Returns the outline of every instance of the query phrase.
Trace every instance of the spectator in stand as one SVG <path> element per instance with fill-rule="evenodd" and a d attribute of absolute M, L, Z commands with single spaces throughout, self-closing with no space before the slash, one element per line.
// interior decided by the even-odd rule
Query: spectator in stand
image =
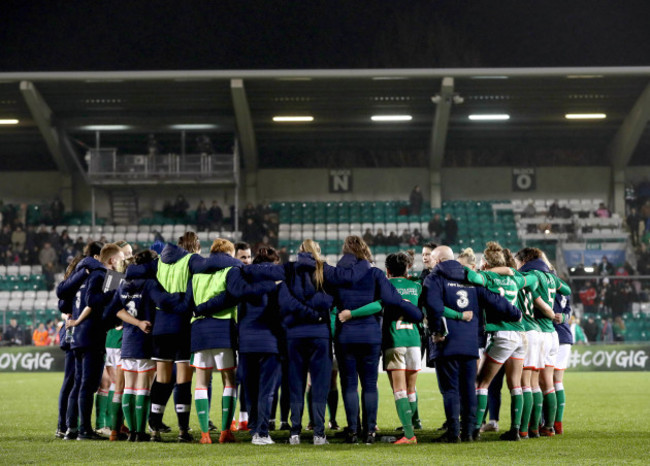
<path fill-rule="evenodd" d="M 161 149 L 161 147 L 156 138 L 154 134 L 148 134 L 147 147 L 148 156 L 153 157 L 159 154 Z"/>
<path fill-rule="evenodd" d="M 57 195 L 50 205 L 50 212 L 53 224 L 54 225 L 58 225 L 62 223 L 64 211 L 65 209 L 64 205 L 60 198 Z"/>
<path fill-rule="evenodd" d="M 374 241 L 374 236 L 371 231 L 370 228 L 367 228 L 365 233 L 364 233 L 362 238 L 368 246 L 372 246 L 375 244 Z"/>
<path fill-rule="evenodd" d="M 38 231 L 35 235 L 34 239 L 36 244 L 40 248 L 42 248 L 46 242 L 50 242 L 50 234 L 45 225 L 41 225 Z M 33 228 L 28 226 L 27 229 L 27 236 L 33 235 Z"/>
<path fill-rule="evenodd" d="M 50 262 L 43 265 L 43 274 L 45 278 L 46 285 L 48 290 L 54 289 L 55 280 L 55 276 L 57 272 L 56 263 Z"/>
<path fill-rule="evenodd" d="M 638 246 L 639 242 L 639 228 L 642 221 L 641 217 L 638 213 L 636 208 L 632 207 L 626 219 L 626 223 L 628 228 L 633 246 Z"/>
<path fill-rule="evenodd" d="M 601 275 L 607 276 L 608 275 L 613 275 L 615 270 L 613 265 L 609 262 L 607 256 L 603 256 L 600 263 L 597 264 L 597 269 L 596 269 L 598 274 Z"/>
<path fill-rule="evenodd" d="M 559 202 L 556 200 L 549 206 L 548 211 L 548 217 L 550 218 L 554 218 L 559 217 L 560 209 Z"/>
<path fill-rule="evenodd" d="M 602 315 L 611 315 L 612 299 L 612 288 L 610 285 L 609 278 L 605 277 L 602 282 L 602 286 L 599 290 L 598 303 L 598 312 Z"/>
<path fill-rule="evenodd" d="M 12 233 L 9 225 L 4 225 L 0 231 L 0 252 L 4 252 L 11 248 L 12 243 L 11 238 Z"/>
<path fill-rule="evenodd" d="M 636 193 L 636 189 L 632 183 L 627 183 L 625 188 L 624 195 L 627 208 L 631 207 L 636 206 L 637 197 Z"/>
<path fill-rule="evenodd" d="M 642 207 L 641 208 L 640 213 L 641 217 L 644 222 L 645 223 L 649 218 L 650 220 L 650 200 L 646 200 Z"/>
<path fill-rule="evenodd" d="M 423 238 L 419 230 L 420 229 L 414 229 L 414 230 L 409 240 L 409 245 L 412 246 L 416 246 L 422 243 L 423 239 Z"/>
<path fill-rule="evenodd" d="M 376 246 L 383 246 L 387 245 L 386 240 L 387 242 L 387 239 L 384 235 L 383 231 L 380 227 L 376 233 L 374 241 Z"/>
<path fill-rule="evenodd" d="M 60 242 L 62 246 L 62 247 L 71 246 L 75 243 L 74 242 L 70 237 L 67 230 L 63 230 L 60 237 Z"/>
<path fill-rule="evenodd" d="M 443 222 L 441 220 L 440 214 L 436 213 L 431 219 L 428 224 L 428 230 L 429 236 L 434 242 L 439 242 L 442 234 L 444 230 Z"/>
<path fill-rule="evenodd" d="M 208 213 L 208 217 L 210 224 L 210 228 L 214 230 L 220 231 L 222 227 L 223 221 L 223 212 L 217 201 L 213 199 L 211 207 Z"/>
<path fill-rule="evenodd" d="M 404 229 L 403 232 L 399 238 L 399 242 L 403 247 L 407 247 L 410 243 L 411 233 L 408 229 Z"/>
<path fill-rule="evenodd" d="M 597 341 L 599 333 L 598 325 L 593 315 L 589 315 L 586 322 L 584 326 L 584 332 L 586 337 L 588 341 L 593 342 Z"/>
<path fill-rule="evenodd" d="M 49 334 L 42 321 L 34 331 L 32 336 L 33 344 L 36 346 L 48 346 L 51 341 Z"/>
<path fill-rule="evenodd" d="M 254 222 L 258 219 L 258 215 L 257 211 L 252 203 L 248 203 L 242 215 L 245 221 L 248 219 L 253 219 Z"/>
<path fill-rule="evenodd" d="M 74 248 L 77 252 L 78 254 L 82 254 L 86 244 L 81 236 L 79 236 L 75 242 L 74 244 Z"/>
<path fill-rule="evenodd" d="M 444 227 L 445 233 L 445 243 L 448 245 L 454 245 L 456 242 L 458 230 L 458 226 L 456 220 L 452 217 L 450 213 L 448 213 L 445 218 L 445 223 Z"/>
<path fill-rule="evenodd" d="M 16 252 L 22 252 L 25 246 L 26 238 L 26 234 L 20 223 L 16 227 L 11 236 L 11 241 L 13 245 Z"/>
<path fill-rule="evenodd" d="M 641 248 L 639 256 L 637 260 L 637 269 L 640 275 L 650 275 L 650 252 L 645 244 L 641 244 Z"/>
<path fill-rule="evenodd" d="M 417 184 L 413 189 L 410 195 L 410 215 L 420 215 L 422 207 L 423 200 L 423 196 L 420 188 Z"/>
<path fill-rule="evenodd" d="M 537 213 L 535 208 L 534 203 L 531 199 L 528 204 L 524 209 L 522 212 L 522 217 L 529 218 L 535 217 Z"/>
<path fill-rule="evenodd" d="M 601 323 L 600 336 L 599 340 L 605 343 L 611 343 L 614 341 L 613 334 L 612 322 L 611 318 L 607 319 L 602 317 Z"/>
<path fill-rule="evenodd" d="M 77 253 L 71 244 L 65 247 L 60 255 L 59 264 L 60 267 L 65 270 L 71 261 L 73 260 Z"/>
<path fill-rule="evenodd" d="M 4 346 L 19 346 L 24 344 L 24 330 L 18 324 L 17 319 L 11 318 L 9 324 L 4 333 L 2 338 Z"/>
<path fill-rule="evenodd" d="M 52 264 L 58 264 L 58 257 L 57 253 L 48 241 L 43 246 L 43 247 L 40 251 L 38 256 L 40 265 L 44 267 L 49 263 Z"/>
<path fill-rule="evenodd" d="M 199 204 L 196 210 L 196 221 L 197 227 L 199 231 L 204 231 L 208 228 L 209 224 L 208 215 L 208 210 L 203 200 L 200 200 Z"/>
<path fill-rule="evenodd" d="M 260 227 L 254 220 L 255 219 L 251 217 L 246 218 L 246 222 L 243 226 L 242 233 L 242 237 L 243 241 L 253 244 L 255 244 L 261 241 L 264 235 Z"/>
<path fill-rule="evenodd" d="M 397 236 L 396 233 L 391 231 L 388 236 L 388 237 L 385 238 L 384 243 L 387 246 L 400 246 L 400 237 Z"/>
<path fill-rule="evenodd" d="M 626 329 L 625 324 L 621 316 L 617 316 L 614 320 L 612 327 L 613 333 L 613 337 L 614 341 L 621 342 L 625 341 L 625 337 Z"/>
<path fill-rule="evenodd" d="M 579 294 L 580 299 L 583 305 L 584 311 L 586 313 L 592 313 L 596 311 L 596 306 L 597 292 L 591 281 L 586 281 L 583 287 L 580 289 Z"/>
<path fill-rule="evenodd" d="M 611 213 L 604 203 L 600 203 L 599 208 L 595 211 L 595 215 L 598 217 L 603 218 L 609 218 L 611 217 Z"/>
<path fill-rule="evenodd" d="M 580 319 L 572 315 L 570 319 L 570 328 L 573 338 L 574 344 L 581 344 L 583 345 L 588 344 L 588 340 L 580 324 Z"/>
<path fill-rule="evenodd" d="M 186 218 L 187 212 L 188 207 L 189 209 L 189 204 L 182 194 L 179 194 L 175 202 L 174 207 L 174 214 L 177 219 L 182 220 Z"/>

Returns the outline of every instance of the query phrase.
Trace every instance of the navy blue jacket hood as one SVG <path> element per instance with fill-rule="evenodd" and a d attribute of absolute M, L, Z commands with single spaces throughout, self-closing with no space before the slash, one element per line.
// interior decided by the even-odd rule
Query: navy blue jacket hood
<path fill-rule="evenodd" d="M 543 272 L 550 273 L 551 271 L 545 262 L 541 259 L 535 259 L 524 264 L 519 270 L 521 272 L 528 272 L 534 270 Z"/>
<path fill-rule="evenodd" d="M 447 260 L 436 265 L 432 271 L 432 273 L 435 273 L 449 280 L 461 282 L 466 281 L 466 271 L 464 267 L 458 261 L 454 260 Z"/>
<path fill-rule="evenodd" d="M 91 257 L 86 257 L 80 261 L 76 266 L 75 271 L 78 271 L 82 269 L 86 269 L 91 271 L 100 269 L 105 268 L 103 264 L 95 258 Z"/>
<path fill-rule="evenodd" d="M 160 255 L 160 259 L 163 263 L 168 264 L 172 264 L 177 262 L 190 253 L 179 246 L 175 245 L 171 243 L 167 243 L 167 244 Z"/>

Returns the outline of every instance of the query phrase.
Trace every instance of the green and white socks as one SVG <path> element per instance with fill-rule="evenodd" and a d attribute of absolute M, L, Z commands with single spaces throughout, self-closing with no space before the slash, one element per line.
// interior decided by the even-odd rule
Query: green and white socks
<path fill-rule="evenodd" d="M 543 398 L 544 412 L 545 428 L 553 428 L 556 416 L 557 406 L 557 399 L 556 394 L 554 388 L 550 388 L 545 392 Z"/>
<path fill-rule="evenodd" d="M 127 388 L 125 387 L 122 398 L 122 410 L 124 417 L 125 422 L 130 431 L 135 431 L 136 424 L 135 421 L 135 390 L 131 388 Z"/>
<path fill-rule="evenodd" d="M 120 414 L 122 410 L 122 406 L 123 392 L 113 392 L 110 405 L 110 427 L 112 431 L 120 431 L 122 418 Z"/>
<path fill-rule="evenodd" d="M 555 422 L 563 422 L 563 415 L 565 407 L 566 401 L 566 397 L 562 381 L 557 383 L 555 383 L 555 390 L 557 402 L 557 410 L 555 418 Z"/>
<path fill-rule="evenodd" d="M 107 391 L 100 388 L 97 392 L 95 396 L 95 415 L 96 413 L 95 424 L 97 430 L 101 429 L 107 426 L 108 424 L 106 416 L 107 412 L 107 406 L 110 399 Z"/>
<path fill-rule="evenodd" d="M 510 390 L 511 398 L 511 430 L 519 431 L 521 426 L 521 422 L 523 410 L 524 399 L 523 395 L 523 391 L 521 387 L 516 387 Z"/>
<path fill-rule="evenodd" d="M 202 432 L 209 432 L 209 421 L 210 415 L 209 411 L 208 388 L 200 388 L 196 387 L 195 390 L 195 402 L 196 410 L 199 421 L 200 428 Z"/>
<path fill-rule="evenodd" d="M 404 429 L 405 437 L 409 439 L 413 438 L 414 434 L 412 421 L 413 415 L 410 402 L 406 390 L 394 392 L 395 403 L 398 415 Z"/>
<path fill-rule="evenodd" d="M 523 400 L 522 415 L 520 424 L 520 432 L 524 434 L 528 434 L 528 427 L 530 422 L 533 405 L 533 396 L 531 387 L 522 387 L 523 396 L 522 394 Z"/>
<path fill-rule="evenodd" d="M 411 410 L 413 414 L 412 418 L 412 422 L 413 424 L 422 422 L 420 420 L 418 408 L 418 398 L 417 391 L 416 391 L 412 393 L 408 393 L 408 398 L 411 408 Z"/>
<path fill-rule="evenodd" d="M 237 396 L 237 391 L 235 386 L 230 387 L 226 386 L 223 391 L 222 400 L 222 424 L 221 431 L 229 430 L 235 413 L 236 408 Z"/>
<path fill-rule="evenodd" d="M 131 430 L 135 429 L 136 432 L 142 433 L 146 432 L 146 427 L 148 419 L 150 396 L 150 389 L 137 389 L 135 395 L 134 412 L 135 410 L 134 419 L 134 428 L 130 428 Z"/>
<path fill-rule="evenodd" d="M 482 423 L 485 416 L 485 412 L 487 407 L 488 395 L 488 388 L 477 388 L 476 391 L 477 400 L 476 423 L 475 428 L 480 430 Z"/>
<path fill-rule="evenodd" d="M 543 398 L 542 392 L 540 387 L 536 387 L 532 389 L 533 401 L 533 406 L 531 418 L 531 425 L 532 431 L 538 431 L 541 418 L 542 414 Z"/>

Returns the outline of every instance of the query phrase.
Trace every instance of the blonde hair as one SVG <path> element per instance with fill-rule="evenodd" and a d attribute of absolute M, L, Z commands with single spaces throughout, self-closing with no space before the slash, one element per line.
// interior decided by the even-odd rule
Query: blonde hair
<path fill-rule="evenodd" d="M 107 264 L 112 257 L 121 252 L 120 247 L 113 243 L 108 243 L 101 248 L 100 254 L 99 261 L 105 264 Z"/>
<path fill-rule="evenodd" d="M 458 256 L 458 262 L 463 261 L 469 266 L 472 268 L 476 265 L 477 258 L 472 248 L 470 247 L 469 247 L 463 250 L 462 250 Z"/>
<path fill-rule="evenodd" d="M 210 253 L 226 253 L 234 255 L 235 251 L 235 247 L 233 243 L 226 239 L 220 238 L 216 238 L 213 242 L 210 249 Z"/>
<path fill-rule="evenodd" d="M 320 245 L 316 242 L 311 239 L 304 240 L 299 249 L 300 252 L 306 252 L 312 255 L 316 262 L 316 267 L 313 276 L 314 282 L 316 289 L 320 290 L 323 288 L 324 278 L 324 274 L 323 270 L 324 266 L 324 262 L 320 256 L 321 250 Z"/>
<path fill-rule="evenodd" d="M 354 255 L 358 259 L 372 261 L 372 257 L 371 252 L 368 246 L 364 240 L 360 237 L 356 235 L 351 235 L 346 237 L 343 245 L 342 252 L 345 254 L 350 254 Z"/>
<path fill-rule="evenodd" d="M 489 267 L 495 267 L 506 266 L 506 261 L 505 256 L 503 252 L 503 248 L 496 242 L 491 241 L 487 243 L 486 248 L 484 251 L 484 259 L 486 263 Z"/>

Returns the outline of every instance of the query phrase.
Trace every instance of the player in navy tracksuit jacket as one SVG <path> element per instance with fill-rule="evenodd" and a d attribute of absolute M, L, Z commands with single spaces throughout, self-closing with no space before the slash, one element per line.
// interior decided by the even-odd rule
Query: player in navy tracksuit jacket
<path fill-rule="evenodd" d="M 356 443 L 358 431 L 359 403 L 357 389 L 359 378 L 362 386 L 363 418 L 363 431 L 366 443 L 374 443 L 375 436 L 378 402 L 377 380 L 378 374 L 378 366 L 381 350 L 382 329 L 379 314 L 352 319 L 342 324 L 337 320 L 336 339 L 336 351 L 339 367 L 348 427 L 346 442 Z M 334 303 L 339 311 L 356 309 L 380 299 L 384 304 L 399 307 L 412 320 L 416 322 L 422 319 L 422 314 L 419 309 L 403 299 L 379 268 L 372 268 L 365 273 L 361 279 L 348 286 L 326 287 L 334 297 Z M 337 264 L 337 268 L 350 269 L 370 258 L 370 252 L 361 238 L 357 236 L 350 236 L 345 239 L 343 249 L 344 255 Z"/>
<path fill-rule="evenodd" d="M 515 321 L 521 318 L 521 311 L 512 305 L 508 301 L 484 288 L 464 284 L 466 274 L 462 264 L 454 260 L 452 250 L 444 245 L 435 249 L 431 259 L 437 264 L 425 280 L 423 290 L 429 328 L 436 342 L 436 370 L 442 392 L 446 419 L 447 432 L 439 440 L 454 443 L 460 441 L 461 429 L 463 440 L 472 441 L 478 433 L 474 432 L 476 404 L 475 386 L 480 332 L 481 334 L 483 310 L 489 313 L 498 312 L 500 320 Z M 472 310 L 474 315 L 471 321 L 457 320 L 445 320 L 443 314 L 445 306 L 456 311 Z M 462 426 L 458 423 L 461 417 Z"/>
<path fill-rule="evenodd" d="M 317 290 L 313 282 L 312 275 L 315 269 L 315 260 L 303 251 L 299 256 L 303 256 L 304 262 L 290 263 L 285 266 L 286 286 L 280 287 L 279 298 L 283 321 L 287 333 L 288 365 L 288 373 L 290 389 L 291 421 L 291 441 L 298 444 L 305 397 L 307 374 L 311 376 L 311 392 L 313 419 L 313 427 L 315 443 L 322 444 L 325 438 L 324 425 L 324 418 L 331 375 L 332 364 L 330 318 L 329 312 L 333 303 L 333 298 L 321 290 Z"/>
<path fill-rule="evenodd" d="M 276 290 L 276 284 L 272 281 L 258 281 L 250 284 L 242 277 L 241 268 L 242 262 L 232 257 L 234 253 L 234 245 L 226 240 L 218 238 L 212 244 L 210 257 L 192 268 L 192 284 L 188 288 L 188 300 L 194 316 L 191 328 L 191 348 L 193 355 L 193 364 L 197 371 L 195 398 L 202 434 L 202 443 L 211 443 L 209 432 L 209 403 L 207 395 L 213 369 L 220 370 L 224 387 L 222 399 L 222 430 L 219 443 L 229 443 L 235 441 L 230 429 L 236 401 L 235 380 L 235 368 L 237 364 L 234 353 L 237 344 L 236 325 L 236 308 L 239 301 L 254 298 Z"/>
<path fill-rule="evenodd" d="M 73 319 L 69 322 L 74 331 L 71 346 L 75 354 L 75 383 L 68 402 L 67 423 L 69 427 L 76 425 L 75 412 L 71 405 L 78 402 L 78 413 L 80 422 L 77 440 L 88 440 L 103 439 L 92 430 L 91 417 L 93 405 L 93 396 L 99 385 L 104 365 L 105 342 L 106 334 L 102 319 L 104 308 L 111 300 L 115 291 L 103 292 L 103 285 L 106 273 L 107 267 L 114 269 L 120 261 L 124 261 L 124 256 L 117 246 L 109 244 L 102 248 L 100 255 L 101 262 L 93 258 L 86 259 L 88 269 L 90 273 L 76 294 L 73 310 Z"/>
<path fill-rule="evenodd" d="M 244 364 L 244 384 L 246 393 L 247 409 L 249 416 L 249 426 L 254 445 L 262 445 L 274 443 L 269 436 L 268 428 L 272 397 L 280 375 L 280 369 L 279 340 L 285 339 L 281 325 L 278 298 L 278 292 L 274 290 L 259 297 L 249 299 L 241 303 L 238 309 L 238 324 L 240 364 Z M 272 248 L 261 248 L 253 264 L 259 264 L 263 267 L 272 266 L 273 262 L 279 261 L 277 254 Z"/>
<path fill-rule="evenodd" d="M 64 377 L 60 391 L 58 404 L 59 412 L 56 438 L 63 438 L 68 428 L 66 418 L 69 397 L 74 385 L 75 369 L 75 364 L 74 353 L 71 348 L 69 339 L 66 338 L 66 333 L 71 335 L 72 329 L 69 333 L 63 324 L 59 332 L 60 344 L 60 348 L 66 353 L 64 367 Z M 73 261 L 69 266 L 70 273 L 61 281 L 57 287 L 56 292 L 59 299 L 58 305 L 59 309 L 62 314 L 65 322 L 72 314 L 74 297 L 88 274 L 88 270 L 84 266 L 76 270 L 79 260 L 78 258 L 76 263 Z"/>

